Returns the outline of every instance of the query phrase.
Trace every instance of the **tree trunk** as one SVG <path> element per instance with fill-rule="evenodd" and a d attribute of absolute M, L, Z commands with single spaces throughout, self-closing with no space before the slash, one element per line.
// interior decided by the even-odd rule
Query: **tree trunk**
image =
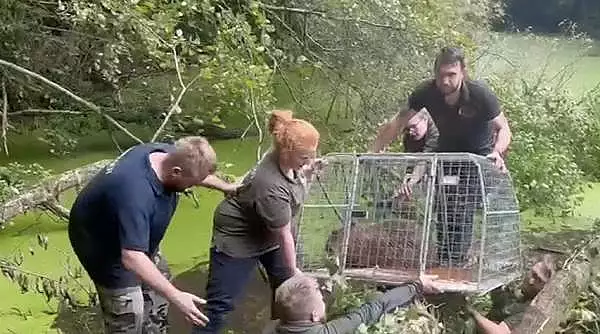
<path fill-rule="evenodd" d="M 0 226 L 15 217 L 36 208 L 46 209 L 51 208 L 52 212 L 60 216 L 64 217 L 69 215 L 64 208 L 56 206 L 56 200 L 60 194 L 72 188 L 76 188 L 78 190 L 83 186 L 105 166 L 113 160 L 102 160 L 79 168 L 65 172 L 56 176 L 51 177 L 43 181 L 12 199 L 0 204 Z"/>
<path fill-rule="evenodd" d="M 544 334 L 555 333 L 559 326 L 560 322 L 564 320 L 569 310 L 577 300 L 578 296 L 589 286 L 593 269 L 598 267 L 600 263 L 598 254 L 600 253 L 600 237 L 595 237 L 592 241 L 578 253 L 574 260 L 564 269 L 557 272 L 556 276 L 551 279 L 528 307 L 521 323 L 516 329 L 511 332 L 514 334 Z"/>

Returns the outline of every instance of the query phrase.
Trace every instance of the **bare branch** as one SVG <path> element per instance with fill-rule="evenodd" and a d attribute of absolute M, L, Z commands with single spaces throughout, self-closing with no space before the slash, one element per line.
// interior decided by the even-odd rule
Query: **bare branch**
<path fill-rule="evenodd" d="M 43 109 L 23 109 L 25 110 L 21 110 L 13 112 L 8 113 L 8 115 L 13 116 L 19 115 L 38 114 L 60 114 L 79 115 L 83 115 L 86 113 L 79 111 L 65 110 Z"/>
<path fill-rule="evenodd" d="M 172 49 L 174 60 L 177 75 L 181 88 L 184 89 L 185 87 L 185 85 L 182 78 L 180 69 L 179 64 L 179 62 L 177 54 L 175 47 L 172 48 Z"/>
<path fill-rule="evenodd" d="M 152 142 L 156 141 L 158 137 L 165 127 L 172 115 L 176 112 L 180 110 L 179 104 L 187 91 L 200 77 L 202 73 L 198 73 L 187 85 L 184 85 L 175 101 L 173 103 L 170 109 L 162 123 L 158 129 L 157 129 L 152 138 L 151 141 Z"/>
<path fill-rule="evenodd" d="M 8 67 L 21 73 L 35 78 L 58 90 L 97 113 L 106 119 L 120 130 L 139 143 L 143 143 L 143 141 L 134 135 L 112 117 L 104 113 L 100 107 L 82 98 L 75 94 L 58 84 L 52 81 L 37 73 L 28 70 L 20 66 L 10 62 L 0 59 L 0 65 Z"/>
<path fill-rule="evenodd" d="M 269 9 L 278 11 L 282 11 L 301 14 L 308 14 L 320 17 L 324 19 L 336 20 L 337 21 L 353 22 L 371 26 L 375 27 L 395 30 L 400 31 L 406 30 L 400 27 L 385 24 L 377 23 L 369 21 L 364 19 L 347 17 L 342 17 L 330 16 L 325 12 L 306 9 L 300 8 L 295 8 L 276 6 L 266 4 L 259 2 L 259 6 Z"/>
<path fill-rule="evenodd" d="M 261 148 L 263 141 L 263 133 L 258 117 L 255 105 L 253 89 L 250 86 L 249 90 L 249 94 L 251 109 L 256 128 L 257 128 L 258 132 L 259 142 L 257 148 L 257 160 L 261 160 Z"/>
<path fill-rule="evenodd" d="M 69 209 L 68 209 L 61 205 L 58 201 L 54 200 L 50 200 L 40 205 L 42 208 L 58 217 L 59 218 L 68 221 L 70 212 Z"/>
<path fill-rule="evenodd" d="M 8 99 L 7 95 L 5 79 L 3 77 L 2 82 L 2 90 L 3 102 L 2 125 L 1 127 L 2 129 L 3 146 L 6 154 L 8 157 L 9 153 L 7 143 L 7 138 L 8 116 L 7 117 L 8 110 Z"/>

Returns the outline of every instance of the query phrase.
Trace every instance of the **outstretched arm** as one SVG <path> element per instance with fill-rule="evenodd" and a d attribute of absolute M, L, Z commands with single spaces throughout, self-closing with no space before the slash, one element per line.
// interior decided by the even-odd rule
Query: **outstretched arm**
<path fill-rule="evenodd" d="M 338 333 L 351 333 L 359 327 L 363 323 L 368 326 L 377 322 L 386 313 L 392 312 L 395 309 L 406 305 L 424 294 L 431 294 L 440 293 L 439 289 L 432 279 L 426 276 L 421 276 L 418 282 L 412 282 L 388 291 L 380 296 L 375 300 L 369 303 L 364 304 L 347 315 L 331 321 L 324 325 L 319 333 L 321 334 Z"/>
<path fill-rule="evenodd" d="M 406 304 L 410 302 L 422 292 L 418 283 L 411 283 L 391 290 L 382 295 L 372 302 L 366 303 L 355 309 L 343 316 L 326 323 L 318 333 L 321 334 L 346 333 L 352 333 L 362 324 L 369 326 L 377 322 L 383 314 L 393 311 L 397 307 Z"/>
<path fill-rule="evenodd" d="M 482 330 L 484 334 L 510 334 L 511 330 L 505 322 L 502 322 L 498 324 L 488 319 L 475 310 L 471 309 L 470 311 L 473 316 L 474 317 L 478 327 Z"/>
<path fill-rule="evenodd" d="M 496 116 L 492 121 L 493 128 L 496 134 L 496 139 L 494 145 L 494 151 L 499 153 L 500 155 L 504 155 L 511 141 L 512 134 L 507 120 L 503 112 Z"/>
<path fill-rule="evenodd" d="M 215 175 L 211 174 L 202 181 L 201 186 L 208 188 L 213 189 L 219 190 L 226 194 L 229 194 L 235 192 L 239 185 L 238 184 L 230 183 L 226 182 Z"/>
<path fill-rule="evenodd" d="M 382 125 L 378 130 L 377 136 L 374 142 L 372 149 L 373 152 L 377 153 L 381 152 L 384 148 L 388 146 L 401 134 L 405 127 L 409 119 L 415 115 L 416 111 L 406 107 L 400 111 L 388 122 Z"/>

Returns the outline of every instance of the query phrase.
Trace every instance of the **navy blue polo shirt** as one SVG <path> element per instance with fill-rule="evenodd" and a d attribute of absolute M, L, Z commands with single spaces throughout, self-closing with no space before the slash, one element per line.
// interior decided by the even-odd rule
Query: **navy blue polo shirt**
<path fill-rule="evenodd" d="M 140 282 L 136 275 L 123 267 L 121 259 L 121 249 L 137 250 L 151 256 L 156 252 L 174 213 L 178 202 L 178 195 L 164 187 L 151 167 L 149 157 L 152 152 L 168 152 L 173 146 L 166 144 L 142 144 L 133 147 L 99 172 L 78 195 L 71 209 L 69 223 L 69 237 L 74 250 L 85 269 L 95 283 L 108 288 L 119 288 L 139 285 Z"/>

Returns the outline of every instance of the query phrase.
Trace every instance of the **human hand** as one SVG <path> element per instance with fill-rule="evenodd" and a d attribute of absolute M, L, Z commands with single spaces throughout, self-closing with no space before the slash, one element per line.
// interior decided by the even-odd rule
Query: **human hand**
<path fill-rule="evenodd" d="M 306 165 L 303 169 L 304 177 L 305 175 L 306 179 L 311 180 L 313 175 L 317 174 L 318 175 L 327 164 L 327 163 L 326 159 L 322 158 L 318 158 L 313 160 L 310 164 Z"/>
<path fill-rule="evenodd" d="M 410 199 L 412 194 L 412 189 L 416 182 L 411 179 L 410 179 L 405 182 L 397 189 L 395 194 L 394 197 L 398 197 L 406 199 Z"/>
<path fill-rule="evenodd" d="M 310 165 L 309 163 L 308 170 L 311 174 L 318 173 L 325 167 L 328 165 L 327 160 L 324 158 L 316 158 L 318 159 L 314 159 Z"/>
<path fill-rule="evenodd" d="M 485 156 L 489 159 L 494 163 L 495 167 L 499 169 L 502 173 L 506 173 L 507 171 L 506 166 L 504 160 L 500 154 L 499 152 L 495 151 Z"/>
<path fill-rule="evenodd" d="M 237 183 L 229 183 L 222 188 L 224 189 L 221 189 L 225 196 L 226 197 L 230 197 L 236 195 L 239 188 L 240 188 L 241 184 Z"/>
<path fill-rule="evenodd" d="M 424 294 L 437 294 L 443 292 L 443 290 L 433 281 L 438 278 L 436 277 L 438 276 L 424 275 L 420 275 L 419 280 L 422 286 Z"/>
<path fill-rule="evenodd" d="M 171 302 L 182 312 L 185 317 L 187 321 L 197 326 L 205 326 L 209 321 L 208 317 L 207 317 L 198 309 L 197 304 L 206 304 L 206 301 L 192 294 L 182 291 L 178 291 L 178 293 L 172 298 Z"/>

